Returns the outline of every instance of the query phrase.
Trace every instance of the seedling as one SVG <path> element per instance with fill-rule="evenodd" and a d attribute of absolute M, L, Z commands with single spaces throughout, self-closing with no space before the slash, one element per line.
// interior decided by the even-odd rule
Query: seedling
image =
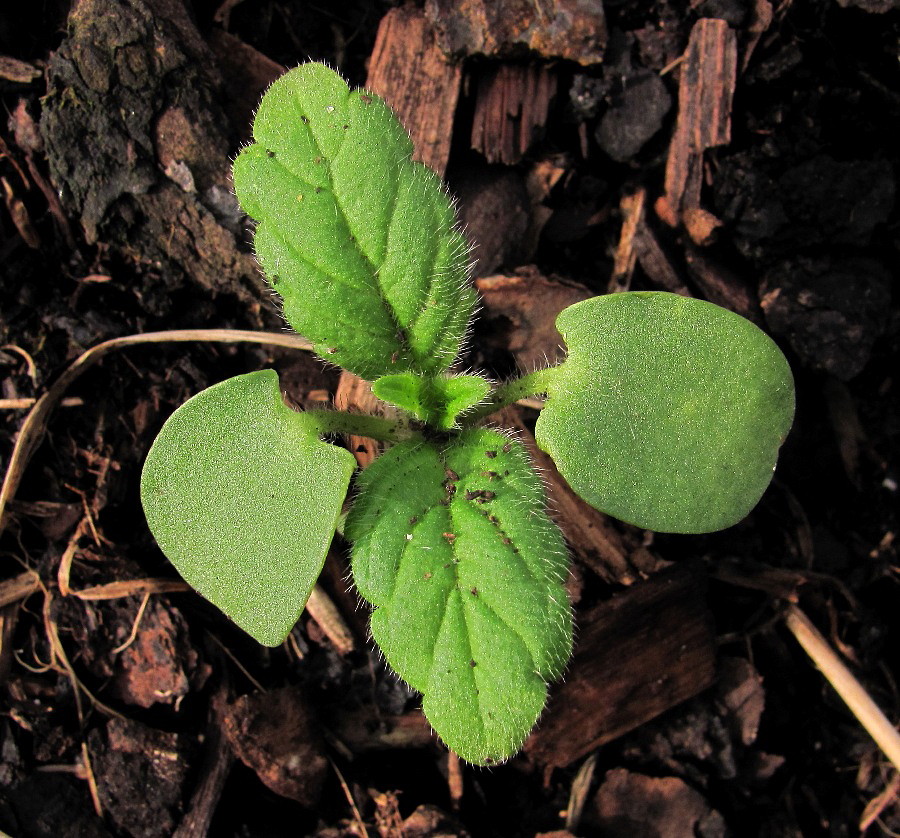
<path fill-rule="evenodd" d="M 451 374 L 477 300 L 468 278 L 468 250 L 440 178 L 410 157 L 412 142 L 380 97 L 349 87 L 335 72 L 312 62 L 285 74 L 266 92 L 254 120 L 253 141 L 234 161 L 234 183 L 241 206 L 257 223 L 254 249 L 268 281 L 281 297 L 287 323 L 312 341 L 319 356 L 370 381 L 388 416 L 368 417 L 327 410 L 294 411 L 284 404 L 275 371 L 261 371 L 225 380 L 191 398 L 166 421 L 147 458 L 140 487 L 147 520 L 160 546 L 187 581 L 263 645 L 282 643 L 303 610 L 337 526 L 356 464 L 349 452 L 324 438 L 354 432 L 391 445 L 358 476 L 343 533 L 352 545 L 352 573 L 358 591 L 373 607 L 370 632 L 395 672 L 423 695 L 423 711 L 444 742 L 467 761 L 483 765 L 505 760 L 518 750 L 546 703 L 547 683 L 561 676 L 570 655 L 573 625 L 563 583 L 568 565 L 563 537 L 547 513 L 542 485 L 522 445 L 510 434 L 478 424 L 490 413 L 530 394 L 548 396 L 536 426 L 536 439 L 574 490 L 594 507 L 643 528 L 693 534 L 729 527 L 750 512 L 768 484 L 794 410 L 793 377 L 776 344 L 748 320 L 706 302 L 654 291 L 590 298 L 563 311 L 556 322 L 569 352 L 564 362 L 498 386 L 484 376 Z"/>

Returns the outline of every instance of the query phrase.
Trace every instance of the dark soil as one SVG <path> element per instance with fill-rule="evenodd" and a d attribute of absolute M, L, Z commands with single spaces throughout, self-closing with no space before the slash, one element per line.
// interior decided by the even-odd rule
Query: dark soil
<path fill-rule="evenodd" d="M 551 315 L 569 300 L 615 288 L 680 290 L 732 308 L 761 324 L 783 348 L 796 374 L 798 414 L 772 486 L 746 522 L 709 536 L 653 536 L 608 523 L 637 570 L 617 577 L 573 541 L 572 593 L 577 621 L 671 562 L 695 575 L 698 593 L 684 605 L 715 627 L 717 683 L 586 753 L 580 728 L 490 771 L 462 767 L 428 734 L 412 694 L 392 677 L 366 637 L 366 617 L 346 585 L 346 544 L 335 545 L 322 582 L 356 639 L 349 652 L 306 614 L 282 648 L 262 649 L 196 594 L 159 584 L 178 580 L 146 529 L 137 492 L 142 459 L 165 417 L 191 394 L 231 375 L 273 365 L 298 404 L 328 401 L 336 390 L 338 374 L 302 353 L 242 344 L 150 344 L 113 352 L 74 383 L 51 418 L 0 526 L 0 829 L 15 837 L 136 836 L 427 835 L 784 836 L 896 834 L 900 827 L 897 773 L 800 649 L 782 621 L 788 601 L 800 604 L 893 722 L 900 718 L 897 659 L 900 567 L 897 560 L 900 218 L 897 199 L 900 123 L 900 5 L 894 0 L 709 0 L 607 3 L 604 60 L 578 65 L 563 35 L 486 57 L 466 43 L 477 3 L 426 2 L 424 11 L 451 26 L 463 72 L 446 175 L 474 238 L 484 235 L 474 276 L 518 277 L 519 295 L 483 284 L 485 311 L 462 365 L 503 376 L 555 349 Z M 112 337 L 180 328 L 282 329 L 279 315 L 252 262 L 247 225 L 230 193 L 228 162 L 246 138 L 253 107 L 276 66 L 324 59 L 363 85 L 381 19 L 398 3 L 174 0 L 8 1 L 0 11 L 0 92 L 7 120 L 0 130 L 0 461 L 5 472 L 27 410 L 11 401 L 40 396 L 81 352 Z M 734 32 L 738 58 L 729 139 L 697 157 L 699 205 L 667 217 L 665 172 L 678 130 L 680 59 L 699 18 L 722 18 Z M 519 148 L 472 141 L 479 94 L 504 66 L 553 76 L 556 91 Z M 629 269 L 615 263 L 628 204 L 622 198 L 642 192 L 647 204 Z M 497 0 L 493 26 L 532 14 L 529 4 Z M 619 680 L 639 665 L 609 654 Z"/>

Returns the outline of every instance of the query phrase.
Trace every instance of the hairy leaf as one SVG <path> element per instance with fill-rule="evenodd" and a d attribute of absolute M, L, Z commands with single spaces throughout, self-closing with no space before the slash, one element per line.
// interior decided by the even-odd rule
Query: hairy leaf
<path fill-rule="evenodd" d="M 360 492 L 348 517 L 344 532 L 353 543 L 352 568 L 359 592 L 376 607 L 371 618 L 372 633 L 394 670 L 423 695 L 424 713 L 441 738 L 464 759 L 479 765 L 504 760 L 518 749 L 539 715 L 546 701 L 547 681 L 560 677 L 571 650 L 571 615 L 562 581 L 566 571 L 565 547 L 560 533 L 545 512 L 542 486 L 521 445 L 492 430 L 466 430 L 446 444 L 404 442 L 390 449 L 359 476 Z"/>
<path fill-rule="evenodd" d="M 322 64 L 308 63 L 286 73 L 271 86 L 260 104 L 253 126 L 254 143 L 241 152 L 234 164 L 234 181 L 238 199 L 247 213 L 259 222 L 255 236 L 256 254 L 269 280 L 282 297 L 285 317 L 293 328 L 314 342 L 319 355 L 365 378 L 409 370 L 428 373 L 447 369 L 455 357 L 473 310 L 475 295 L 467 280 L 468 246 L 457 228 L 454 210 L 438 177 L 425 166 L 410 160 L 411 140 L 386 104 L 377 95 L 350 89 L 340 76 Z"/>
<path fill-rule="evenodd" d="M 445 376 L 435 378 L 418 376 L 409 372 L 384 376 L 373 382 L 372 389 L 377 398 L 395 405 L 411 413 L 419 419 L 441 430 L 448 430 L 455 426 L 460 415 L 485 399 L 490 390 L 490 383 L 482 377 L 473 375 Z"/>
<path fill-rule="evenodd" d="M 794 408 L 793 379 L 786 360 L 772 340 L 748 320 L 712 304 L 663 292 L 630 292 L 594 298 L 565 309 L 556 322 L 570 353 L 549 380 L 548 399 L 536 425 L 536 438 L 574 490 L 596 508 L 641 527 L 666 532 L 708 532 L 728 527 L 749 514 L 770 482 L 780 446 L 791 426 Z"/>
<path fill-rule="evenodd" d="M 268 370 L 230 378 L 194 396 L 172 414 L 155 440 L 144 465 L 140 493 L 148 523 L 159 545 L 187 582 L 262 644 L 278 645 L 298 619 L 323 564 L 356 461 L 347 451 L 320 441 L 309 416 L 290 410 L 282 401 L 276 372 Z"/>

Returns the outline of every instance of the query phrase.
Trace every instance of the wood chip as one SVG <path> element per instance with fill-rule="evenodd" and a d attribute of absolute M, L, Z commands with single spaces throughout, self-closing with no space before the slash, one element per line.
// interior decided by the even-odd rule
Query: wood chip
<path fill-rule="evenodd" d="M 32 82 L 39 78 L 42 74 L 42 70 L 38 67 L 30 63 L 4 55 L 0 55 L 0 78 L 16 83 L 27 84 Z"/>
<path fill-rule="evenodd" d="M 498 275 L 477 279 L 476 285 L 483 301 L 482 322 L 478 328 L 486 334 L 485 340 L 497 349 L 511 352 L 521 370 L 528 372 L 561 358 L 562 339 L 554 325 L 557 316 L 564 308 L 593 296 L 586 287 L 573 283 L 564 283 L 548 279 L 535 270 L 522 269 L 513 276 Z"/>
<path fill-rule="evenodd" d="M 635 233 L 634 246 L 638 261 L 642 269 L 653 283 L 665 290 L 686 296 L 691 296 L 690 292 L 651 229 L 646 223 L 640 223 Z"/>
<path fill-rule="evenodd" d="M 549 772 L 554 767 L 563 767 L 707 688 L 715 679 L 715 648 L 711 616 L 705 603 L 702 579 L 686 566 L 678 564 L 629 589 L 581 616 L 576 647 L 565 681 L 553 688 L 549 706 L 539 726 L 526 743 L 526 751 Z"/>
<path fill-rule="evenodd" d="M 551 100 L 556 94 L 558 81 L 555 72 L 542 65 L 524 65 L 502 64 L 477 79 L 477 89 L 471 136 L 471 147 L 482 154 L 489 163 L 515 164 L 520 161 L 534 141 L 540 137 L 546 122 Z"/>
<path fill-rule="evenodd" d="M 389 10 L 381 21 L 370 61 L 366 87 L 384 98 L 410 133 L 414 146 L 413 158 L 423 162 L 443 177 L 447 165 L 461 77 L 461 63 L 448 61 L 436 44 L 433 31 L 423 12 L 410 5 Z"/>
<path fill-rule="evenodd" d="M 345 370 L 342 370 L 335 396 L 335 406 L 338 410 L 373 415 L 383 415 L 384 405 L 371 393 L 371 384 Z M 376 458 L 381 450 L 380 443 L 368 437 L 349 435 L 349 449 L 356 459 L 360 467 L 364 468 Z"/>
<path fill-rule="evenodd" d="M 604 838 L 630 838 L 637 835 L 653 835 L 662 838 L 702 835 L 710 838 L 726 835 L 725 823 L 720 813 L 713 809 L 704 797 L 678 777 L 651 777 L 629 771 L 623 768 L 617 768 L 608 772 L 594 800 L 594 822 Z"/>
<path fill-rule="evenodd" d="M 242 762 L 256 772 L 261 781 L 276 794 L 295 800 L 308 807 L 316 807 L 329 767 L 318 722 L 301 689 L 291 686 L 261 694 L 239 697 L 229 708 L 224 720 L 224 732 L 235 753 Z"/>
<path fill-rule="evenodd" d="M 735 312 L 757 324 L 762 326 L 763 318 L 756 293 L 744 279 L 709 255 L 688 245 L 685 249 L 686 266 L 691 279 L 702 291 L 707 300 Z"/>
<path fill-rule="evenodd" d="M 637 260 L 637 254 L 635 248 L 635 236 L 644 219 L 644 210 L 646 198 L 646 190 L 640 186 L 635 192 L 623 195 L 620 201 L 620 210 L 623 221 L 618 245 L 616 250 L 612 275 L 608 289 L 610 293 L 627 290 L 630 286 L 632 276 Z"/>
<path fill-rule="evenodd" d="M 730 115 L 736 79 L 737 51 L 735 34 L 724 20 L 704 18 L 693 26 L 681 71 L 679 94 L 679 111 L 675 130 L 670 147 L 665 176 L 665 196 L 657 205 L 657 211 L 662 219 L 672 226 L 677 226 L 684 208 L 699 207 L 703 156 L 706 149 L 730 143 Z"/>

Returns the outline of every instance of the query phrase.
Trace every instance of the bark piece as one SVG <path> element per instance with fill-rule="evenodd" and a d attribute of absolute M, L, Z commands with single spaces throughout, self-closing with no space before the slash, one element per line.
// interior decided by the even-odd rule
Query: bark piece
<path fill-rule="evenodd" d="M 104 812 L 122 833 L 139 838 L 161 838 L 172 835 L 180 810 L 186 777 L 191 769 L 193 750 L 179 735 L 150 728 L 133 720 L 113 716 L 108 722 L 104 736 L 98 731 L 92 732 L 89 738 L 92 768 L 97 779 L 98 791 Z"/>
<path fill-rule="evenodd" d="M 213 293 L 229 292 L 258 307 L 258 272 L 251 254 L 238 250 L 237 206 L 231 194 L 228 125 L 220 104 L 226 98 L 213 55 L 191 21 L 181 0 L 80 0 L 69 17 L 69 34 L 51 60 L 48 72 L 49 90 L 40 124 L 53 182 L 68 213 L 79 219 L 89 244 L 102 239 L 131 260 L 163 270 L 173 284 L 186 275 Z"/>
<path fill-rule="evenodd" d="M 338 410 L 371 415 L 384 415 L 385 405 L 373 395 L 370 383 L 347 371 L 342 370 L 335 395 L 335 406 Z M 381 446 L 377 441 L 367 437 L 348 435 L 349 449 L 356 458 L 360 467 L 364 468 L 372 462 L 381 451 Z"/>
<path fill-rule="evenodd" d="M 127 646 L 116 659 L 114 680 L 112 686 L 114 694 L 124 702 L 146 708 L 158 704 L 177 704 L 189 691 L 191 684 L 190 677 L 197 668 L 197 654 L 187 641 L 187 627 L 183 618 L 160 597 L 151 597 L 144 611 L 134 641 Z"/>
<path fill-rule="evenodd" d="M 478 79 L 471 136 L 471 147 L 482 154 L 489 163 L 515 164 L 520 161 L 534 141 L 542 135 L 551 102 L 556 93 L 558 80 L 555 72 L 541 65 L 500 64 Z"/>
<path fill-rule="evenodd" d="M 762 325 L 762 313 L 756 296 L 743 278 L 708 255 L 688 245 L 684 252 L 688 271 L 692 280 L 702 291 L 707 300 L 737 313 L 758 325 Z"/>
<path fill-rule="evenodd" d="M 240 129 L 242 142 L 251 142 L 252 126 L 250 117 L 255 111 L 265 90 L 285 72 L 285 67 L 272 60 L 245 42 L 222 29 L 214 28 L 209 33 L 208 40 L 222 74 L 229 94 L 222 103 L 232 124 Z"/>
<path fill-rule="evenodd" d="M 596 64 L 602 61 L 607 39 L 606 23 L 602 3 L 586 3 L 581 0 L 541 0 L 537 2 L 522 0 L 500 3 L 489 0 L 426 0 L 425 10 L 436 30 L 440 47 L 448 54 L 465 56 L 480 54 L 492 57 L 504 57 L 520 54 L 523 48 L 532 50 L 545 58 L 560 58 L 584 65 Z"/>
<path fill-rule="evenodd" d="M 685 209 L 683 216 L 686 231 L 691 240 L 699 247 L 708 247 L 716 241 L 718 231 L 722 226 L 722 222 L 710 212 L 700 207 L 690 207 Z"/>
<path fill-rule="evenodd" d="M 715 676 L 715 650 L 711 618 L 705 603 L 703 581 L 686 566 L 674 566 L 616 596 L 584 615 L 579 622 L 579 634 L 566 681 L 554 689 L 547 712 L 540 725 L 526 743 L 526 751 L 547 770 L 564 766 L 711 686 Z"/>
<path fill-rule="evenodd" d="M 713 809 L 701 794 L 676 777 L 653 778 L 618 768 L 608 772 L 594 799 L 594 822 L 603 835 L 612 838 L 631 838 L 638 835 L 660 838 L 717 838 L 726 834 L 725 822 L 720 813 Z"/>
<path fill-rule="evenodd" d="M 224 732 L 238 758 L 257 773 L 262 782 L 274 792 L 310 808 L 317 803 L 328 769 L 328 761 L 324 754 L 324 746 L 316 718 L 308 706 L 302 693 L 295 687 L 287 687 L 263 694 L 240 697 L 231 705 L 224 719 Z"/>
<path fill-rule="evenodd" d="M 172 838 L 205 838 L 209 833 L 209 828 L 222 795 L 234 758 L 230 745 L 223 734 L 218 711 L 219 707 L 219 700 L 218 696 L 213 699 L 213 708 L 204 743 L 205 752 L 200 774 L 200 779 L 193 792 L 185 815 L 172 835 Z"/>
<path fill-rule="evenodd" d="M 389 11 L 382 19 L 370 60 L 367 87 L 384 98 L 410 133 L 414 147 L 413 159 L 423 162 L 443 177 L 448 160 L 461 76 L 461 64 L 446 59 L 436 44 L 434 32 L 424 13 L 413 6 L 406 5 Z"/>
<path fill-rule="evenodd" d="M 638 225 L 634 239 L 634 246 L 640 266 L 650 279 L 658 286 L 673 293 L 690 296 L 689 290 L 682 280 L 678 272 L 672 264 L 651 228 L 644 221 Z"/>
<path fill-rule="evenodd" d="M 329 729 L 339 741 L 355 754 L 384 750 L 424 748 L 436 741 L 429 724 L 422 712 L 418 709 L 395 716 L 384 713 L 380 708 L 372 704 L 365 704 L 352 710 L 341 706 L 329 721 Z"/>
<path fill-rule="evenodd" d="M 478 326 L 479 333 L 496 350 L 507 350 L 512 353 L 519 368 L 529 372 L 541 366 L 562 359 L 562 339 L 554 324 L 557 316 L 564 308 L 594 295 L 586 288 L 577 284 L 549 280 L 536 271 L 521 269 L 515 276 L 496 275 L 478 279 L 475 284 L 482 297 L 483 308 Z"/>
<path fill-rule="evenodd" d="M 619 208 L 622 216 L 622 226 L 614 260 L 613 270 L 608 289 L 610 293 L 627 290 L 630 286 L 637 259 L 635 241 L 639 228 L 644 225 L 646 194 L 646 188 L 640 187 L 632 193 L 624 194 L 620 200 Z"/>
<path fill-rule="evenodd" d="M 731 657 L 722 659 L 717 687 L 717 699 L 727 713 L 735 737 L 743 746 L 751 746 L 756 740 L 765 703 L 765 692 L 762 686 L 762 678 L 750 662 L 745 659 Z"/>
<path fill-rule="evenodd" d="M 0 55 L 0 79 L 19 84 L 29 84 L 35 81 L 41 76 L 42 72 L 41 68 L 31 63 L 17 59 L 11 56 L 4 55 Z"/>
<path fill-rule="evenodd" d="M 730 143 L 730 115 L 736 79 L 737 51 L 735 34 L 723 19 L 703 18 L 693 26 L 681 71 L 679 91 L 679 111 L 674 135 L 670 146 L 665 176 L 665 197 L 658 205 L 658 211 L 663 219 L 672 226 L 678 226 L 683 209 L 699 207 L 703 154 L 706 149 Z"/>

